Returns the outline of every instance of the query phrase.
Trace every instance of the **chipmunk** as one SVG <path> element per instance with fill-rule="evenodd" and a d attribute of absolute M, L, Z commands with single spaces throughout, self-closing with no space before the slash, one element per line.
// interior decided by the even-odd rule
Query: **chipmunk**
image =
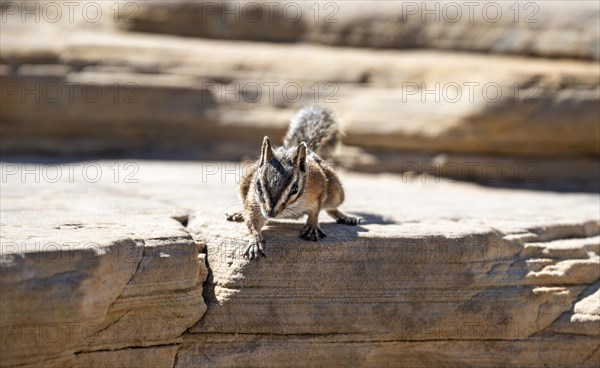
<path fill-rule="evenodd" d="M 251 259 L 266 256 L 264 250 L 264 240 L 260 230 L 270 218 L 288 218 L 297 219 L 306 214 L 308 218 L 300 234 L 302 239 L 316 241 L 327 236 L 319 226 L 318 216 L 322 208 L 339 223 L 350 225 L 358 225 L 362 219 L 349 216 L 338 209 L 344 200 L 344 192 L 340 181 L 333 167 L 322 159 L 330 157 L 340 140 L 340 134 L 331 112 L 327 109 L 316 107 L 308 107 L 300 110 L 292 120 L 285 138 L 283 147 L 273 148 L 268 137 L 264 137 L 259 160 L 246 170 L 239 186 L 239 191 L 244 207 L 244 211 L 226 215 L 229 221 L 245 222 L 252 238 L 244 253 L 244 257 Z"/>

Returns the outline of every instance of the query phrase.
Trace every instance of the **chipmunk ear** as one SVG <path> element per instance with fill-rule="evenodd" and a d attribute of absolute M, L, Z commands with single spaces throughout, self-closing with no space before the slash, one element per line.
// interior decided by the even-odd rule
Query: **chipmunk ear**
<path fill-rule="evenodd" d="M 262 166 L 274 156 L 274 155 L 271 144 L 269 139 L 266 135 L 263 140 L 261 151 L 260 162 L 260 166 Z"/>
<path fill-rule="evenodd" d="M 307 148 L 305 143 L 303 141 L 298 147 L 293 157 L 293 159 L 294 165 L 298 166 L 302 172 L 306 172 L 306 152 Z"/>

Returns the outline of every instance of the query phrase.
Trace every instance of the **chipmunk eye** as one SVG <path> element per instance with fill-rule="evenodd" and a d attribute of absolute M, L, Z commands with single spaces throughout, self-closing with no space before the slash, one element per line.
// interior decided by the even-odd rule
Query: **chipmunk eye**
<path fill-rule="evenodd" d="M 296 181 L 292 186 L 291 190 L 290 191 L 290 196 L 293 195 L 297 194 L 298 192 L 298 184 Z"/>
<path fill-rule="evenodd" d="M 258 191 L 262 196 L 262 189 L 260 180 L 261 179 L 257 180 L 256 185 Z"/>

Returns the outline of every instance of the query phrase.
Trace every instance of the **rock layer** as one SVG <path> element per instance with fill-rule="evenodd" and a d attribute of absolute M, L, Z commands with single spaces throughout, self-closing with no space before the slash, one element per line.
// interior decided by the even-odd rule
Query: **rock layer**
<path fill-rule="evenodd" d="M 91 35 L 84 45 L 74 40 L 55 52 L 60 65 L 19 65 L 25 62 L 18 39 L 3 42 L 3 90 L 2 129 L 5 152 L 55 151 L 92 153 L 124 150 L 143 151 L 154 145 L 156 150 L 180 152 L 210 150 L 218 139 L 250 146 L 266 134 L 281 137 L 296 110 L 303 105 L 319 103 L 336 111 L 346 134 L 344 143 L 376 150 L 435 152 L 461 152 L 524 156 L 594 156 L 600 153 L 597 104 L 600 100 L 600 76 L 596 63 L 568 61 L 547 61 L 429 52 L 377 52 L 351 49 L 347 50 L 309 46 L 257 45 L 194 40 L 174 42 L 168 38 L 116 35 L 104 40 Z M 74 136 L 86 144 L 65 146 L 64 140 Z M 305 58 L 313 61 L 299 64 L 296 60 Z M 230 157 L 248 152 L 238 149 Z"/>
<path fill-rule="evenodd" d="M 359 2 L 307 2 L 285 1 L 281 2 L 229 1 L 207 2 L 180 1 L 173 3 L 144 2 L 130 12 L 122 15 L 128 20 L 120 23 L 123 29 L 209 38 L 285 42 L 311 42 L 329 45 L 397 49 L 424 48 L 557 57 L 600 59 L 600 33 L 595 25 L 600 14 L 600 8 L 597 3 L 589 1 L 572 1 L 567 4 L 556 2 L 496 2 L 492 1 L 464 2 L 437 1 L 433 2 L 397 1 L 381 3 L 374 6 Z"/>
<path fill-rule="evenodd" d="M 24 22 L 17 6 L 4 12 L 0 64 L 2 96 L 0 115 L 0 151 L 4 154 L 118 155 L 233 160 L 253 156 L 264 134 L 278 142 L 295 111 L 303 105 L 320 104 L 335 110 L 345 134 L 345 143 L 355 155 L 340 154 L 337 161 L 346 167 L 369 172 L 414 172 L 495 184 L 518 183 L 557 190 L 597 191 L 600 185 L 597 157 L 600 153 L 599 134 L 600 75 L 594 49 L 598 5 L 591 2 L 572 2 L 567 6 L 552 2 L 539 3 L 539 23 L 499 22 L 415 23 L 418 13 L 405 22 L 391 22 L 408 3 L 384 3 L 365 11 L 361 4 L 341 3 L 339 23 L 306 25 L 305 35 L 319 33 L 327 45 L 227 41 L 124 32 L 122 27 L 144 27 L 162 33 L 160 24 L 184 25 L 199 14 L 194 10 L 208 4 L 184 2 L 164 4 L 146 2 L 137 4 L 137 23 L 127 23 L 126 11 L 116 22 L 109 4 L 105 4 L 104 16 L 97 24 L 77 18 L 72 22 Z M 250 31 L 241 21 L 231 25 L 232 39 L 244 34 L 254 40 L 267 34 L 283 38 L 285 32 L 273 32 L 281 18 L 268 24 L 255 24 Z M 477 50 L 516 54 L 511 56 L 456 52 L 471 44 Z M 388 34 L 396 34 L 420 50 L 406 50 Z M 456 167 L 476 162 L 481 167 L 456 173 Z M 339 47 L 335 45 L 384 47 L 389 49 Z M 217 25 L 200 22 L 193 30 Z M 566 56 L 561 60 L 533 56 Z M 374 45 L 376 39 L 391 44 Z M 490 174 L 483 166 L 491 163 Z M 432 39 L 446 44 L 431 44 Z M 169 21 L 177 14 L 176 24 Z"/>
<path fill-rule="evenodd" d="M 298 240 L 301 221 L 274 222 L 265 231 L 267 257 L 251 263 L 240 256 L 247 241 L 245 225 L 225 221 L 225 213 L 239 208 L 235 188 L 242 166 L 233 163 L 121 162 L 78 162 L 56 181 L 48 174 L 59 165 L 2 164 L 2 248 L 0 270 L 1 346 L 2 366 L 179 366 L 306 366 L 339 365 L 379 366 L 401 362 L 405 365 L 522 366 L 596 366 L 600 359 L 598 352 L 599 223 L 597 194 L 561 194 L 484 188 L 473 185 L 439 182 L 433 177 L 376 176 L 341 173 L 348 198 L 342 209 L 363 217 L 364 223 L 357 227 L 341 226 L 324 217 L 321 224 L 328 237 L 317 243 Z M 78 169 L 93 166 L 103 174 L 96 180 Z M 126 165 L 136 165 L 133 176 L 122 174 Z"/>
<path fill-rule="evenodd" d="M 1 264 L 0 271 L 2 342 L 1 366 L 109 366 L 111 361 L 132 362 L 142 355 L 136 366 L 144 366 L 144 362 L 172 366 L 181 334 L 201 317 L 206 308 L 201 295 L 206 273 L 204 262 L 199 262 L 196 244 L 182 225 L 168 216 L 174 208 L 157 201 L 131 197 L 128 191 L 115 191 L 98 182 L 87 182 L 73 173 L 70 179 L 65 171 L 60 181 L 46 182 L 42 167 L 38 166 L 37 178 L 8 174 L 3 163 Z M 108 166 L 103 166 L 104 178 L 109 184 L 114 178 Z M 30 175 L 36 172 L 36 166 L 29 164 Z"/>
<path fill-rule="evenodd" d="M 596 213 L 597 199 L 580 197 L 575 210 L 561 219 L 549 209 L 567 199 L 551 195 L 478 189 L 417 180 L 408 182 L 392 177 L 380 177 L 377 181 L 355 178 L 345 181 L 348 192 L 347 210 L 364 216 L 364 224 L 357 227 L 340 226 L 323 216 L 322 228 L 329 236 L 318 243 L 306 242 L 297 237 L 302 226 L 301 222 L 285 221 L 271 224 L 265 232 L 267 258 L 251 263 L 241 257 L 246 242 L 245 225 L 219 221 L 204 210 L 191 217 L 188 227 L 199 243 L 205 244 L 211 275 L 203 293 L 209 308 L 201 320 L 189 330 L 178 353 L 177 366 L 210 364 L 218 366 L 339 366 L 355 365 L 373 367 L 399 363 L 406 366 L 494 366 L 502 363 L 511 366 L 593 366 L 599 362 L 595 317 L 600 264 L 598 253 L 600 228 Z M 581 309 L 588 318 L 574 317 Z M 542 256 L 549 260 L 540 267 L 538 262 Z"/>

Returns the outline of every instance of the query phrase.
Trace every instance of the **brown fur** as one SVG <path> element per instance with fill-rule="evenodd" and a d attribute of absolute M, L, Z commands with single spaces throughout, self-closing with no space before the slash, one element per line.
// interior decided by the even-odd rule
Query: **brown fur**
<path fill-rule="evenodd" d="M 318 217 L 321 209 L 325 209 L 328 214 L 340 223 L 357 226 L 361 219 L 348 216 L 338 209 L 344 200 L 344 193 L 342 185 L 334 169 L 314 152 L 308 149 L 304 141 L 296 147 L 281 147 L 274 150 L 269 140 L 266 136 L 263 141 L 260 159 L 246 171 L 240 183 L 239 190 L 244 207 L 243 213 L 236 213 L 226 216 L 231 221 L 245 221 L 251 236 L 250 243 L 243 254 L 251 259 L 264 254 L 264 240 L 260 231 L 269 218 L 298 218 L 305 214 L 309 217 L 300 235 L 303 239 L 316 241 L 327 236 L 319 226 Z"/>

